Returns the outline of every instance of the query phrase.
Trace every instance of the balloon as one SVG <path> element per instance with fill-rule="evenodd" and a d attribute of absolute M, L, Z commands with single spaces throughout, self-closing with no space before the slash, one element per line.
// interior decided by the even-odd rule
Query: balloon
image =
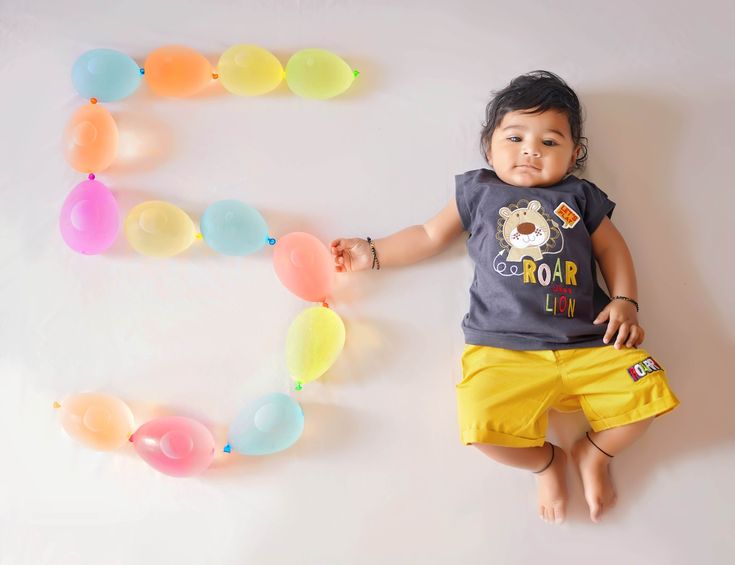
<path fill-rule="evenodd" d="M 280 238 L 274 247 L 273 260 L 275 271 L 282 283 L 292 292 L 305 300 L 323 302 L 333 289 L 334 275 L 331 255 L 327 248 L 315 236 L 301 232 L 294 232 Z"/>
<path fill-rule="evenodd" d="M 70 193 L 65 200 L 61 210 L 59 223 L 62 237 L 70 248 L 80 253 L 91 255 L 102 253 L 112 245 L 116 239 L 119 227 L 118 206 L 114 197 L 107 187 L 101 182 L 94 180 L 94 175 L 90 175 L 90 179 L 79 183 Z"/>
<path fill-rule="evenodd" d="M 210 205 L 205 211 L 200 222 L 201 232 L 206 242 L 214 249 L 220 253 L 227 255 L 246 255 L 259 250 L 264 246 L 268 238 L 268 230 L 266 222 L 257 210 L 237 200 L 223 200 Z"/>
<path fill-rule="evenodd" d="M 116 397 L 104 394 L 85 393 L 70 395 L 61 404 L 55 403 L 55 407 L 60 409 L 62 426 L 68 434 L 79 441 L 96 450 L 107 451 L 116 449 L 125 444 L 133 430 L 134 423 L 132 412 L 124 402 Z"/>
<path fill-rule="evenodd" d="M 150 53 L 145 62 L 144 66 L 146 79 L 153 92 L 161 96 L 176 97 L 185 97 L 194 95 L 207 86 L 213 80 L 212 71 L 209 61 L 202 55 L 193 49 L 183 46 L 166 46 L 157 49 Z"/>
<path fill-rule="evenodd" d="M 159 417 L 142 425 L 130 438 L 138 454 L 152 467 L 165 474 L 177 477 L 186 477 L 200 474 L 208 468 L 213 460 L 215 448 L 215 440 L 210 430 L 197 420 L 180 416 Z"/>
<path fill-rule="evenodd" d="M 132 94 L 139 86 L 141 79 L 140 69 L 136 62 L 127 55 L 118 51 L 109 49 L 95 49 L 86 52 L 77 59 L 72 70 L 72 81 L 77 92 L 85 98 L 95 98 L 99 101 L 106 102 L 120 100 Z"/>
<path fill-rule="evenodd" d="M 116 123 L 107 109 L 98 104 L 87 104 L 76 111 L 67 125 L 64 135 L 65 154 L 68 161 L 74 169 L 85 173 L 98 172 L 108 168 L 116 156 L 118 143 L 118 131 Z"/>
<path fill-rule="evenodd" d="M 283 68 L 279 60 L 267 50 L 255 45 L 234 45 L 226 50 L 220 57 L 217 68 L 220 81 L 227 90 L 235 95 L 250 96 L 260 95 L 271 91 L 277 87 L 283 79 L 284 73 Z"/>
<path fill-rule="evenodd" d="M 124 228 L 127 239 L 136 251 L 145 255 L 163 257 L 176 255 L 189 247 L 196 236 L 196 231 L 192 220 L 184 211 L 172 204 L 160 201 L 149 201 L 138 205 L 131 210 L 125 221 Z"/>
<path fill-rule="evenodd" d="M 286 64 L 286 81 L 290 89 L 296 94 L 304 98 L 319 99 L 327 99 L 339 95 L 348 89 L 354 80 L 356 75 L 345 61 L 338 56 L 328 51 L 321 49 L 304 49 L 294 54 Z"/>
<path fill-rule="evenodd" d="M 284 450 L 296 442 L 302 434 L 304 426 L 304 415 L 301 406 L 288 395 L 280 393 L 271 393 L 260 398 L 253 402 L 241 411 L 230 425 L 228 433 L 228 443 L 225 447 L 226 453 L 232 450 L 247 455 L 265 455 Z"/>
<path fill-rule="evenodd" d="M 340 317 L 332 310 L 326 307 L 317 306 L 306 309 L 295 318 L 288 331 L 286 342 L 286 355 L 287 365 L 293 379 L 299 384 L 313 381 L 325 373 L 334 363 L 342 351 L 345 340 L 345 327 Z"/>

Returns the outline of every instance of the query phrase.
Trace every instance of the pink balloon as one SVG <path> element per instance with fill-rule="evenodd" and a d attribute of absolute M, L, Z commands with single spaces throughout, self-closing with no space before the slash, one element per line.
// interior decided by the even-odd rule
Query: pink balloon
<path fill-rule="evenodd" d="M 71 249 L 80 253 L 92 255 L 101 253 L 110 247 L 115 241 L 119 228 L 118 204 L 110 191 L 102 182 L 94 180 L 94 176 L 90 174 L 90 179 L 79 183 L 69 194 L 64 202 L 60 215 L 60 228 L 63 239 Z"/>
<path fill-rule="evenodd" d="M 138 454 L 152 467 L 165 474 L 177 477 L 186 477 L 200 474 L 208 468 L 213 460 L 215 449 L 215 440 L 210 430 L 198 421 L 187 417 L 174 416 L 157 418 L 142 425 L 130 438 Z"/>
<path fill-rule="evenodd" d="M 300 232 L 294 232 L 279 238 L 274 248 L 273 257 L 274 268 L 277 275 L 285 287 L 298 296 L 306 300 L 316 302 L 323 302 L 332 292 L 334 277 L 332 259 L 329 251 L 323 243 L 311 234 Z"/>

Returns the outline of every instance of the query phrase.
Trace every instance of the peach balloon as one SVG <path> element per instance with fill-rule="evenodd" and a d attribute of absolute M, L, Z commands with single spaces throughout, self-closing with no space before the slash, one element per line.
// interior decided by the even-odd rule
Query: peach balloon
<path fill-rule="evenodd" d="M 277 275 L 286 288 L 298 296 L 308 301 L 323 302 L 332 292 L 334 277 L 331 255 L 326 246 L 313 235 L 302 232 L 293 232 L 278 239 L 274 248 L 273 257 L 274 268 Z"/>
<path fill-rule="evenodd" d="M 90 393 L 80 393 L 69 396 L 60 404 L 53 405 L 60 409 L 62 426 L 69 435 L 93 449 L 104 451 L 114 450 L 125 444 L 133 430 L 134 422 L 131 410 L 123 401 L 111 395 Z"/>
<path fill-rule="evenodd" d="M 130 438 L 140 456 L 150 465 L 162 473 L 172 476 L 181 477 L 198 475 L 209 467 L 214 457 L 215 447 L 215 440 L 210 430 L 197 420 L 181 416 L 158 417 L 142 425 Z"/>
<path fill-rule="evenodd" d="M 116 123 L 107 109 L 98 104 L 87 104 L 76 111 L 67 125 L 64 135 L 64 145 L 66 158 L 73 168 L 83 173 L 99 172 L 109 167 L 115 158 L 118 145 L 118 129 Z"/>
<path fill-rule="evenodd" d="M 144 65 L 144 77 L 153 92 L 161 96 L 176 97 L 185 97 L 194 95 L 207 86 L 213 79 L 211 66 L 208 60 L 201 54 L 195 50 L 184 46 L 166 46 L 154 50 L 147 58 Z"/>

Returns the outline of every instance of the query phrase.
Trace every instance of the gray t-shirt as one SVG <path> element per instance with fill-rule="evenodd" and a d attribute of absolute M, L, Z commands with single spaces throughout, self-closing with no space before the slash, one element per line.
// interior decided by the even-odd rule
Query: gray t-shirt
<path fill-rule="evenodd" d="M 563 349 L 602 346 L 606 324 L 593 325 L 592 321 L 610 300 L 598 283 L 590 236 L 606 215 L 611 216 L 615 205 L 602 190 L 589 181 L 570 175 L 554 186 L 533 188 L 515 187 L 504 182 L 491 170 L 479 169 L 456 176 L 456 200 L 463 227 L 469 234 L 467 245 L 469 254 L 475 264 L 475 274 L 470 290 L 470 308 L 462 323 L 466 343 L 518 350 Z"/>

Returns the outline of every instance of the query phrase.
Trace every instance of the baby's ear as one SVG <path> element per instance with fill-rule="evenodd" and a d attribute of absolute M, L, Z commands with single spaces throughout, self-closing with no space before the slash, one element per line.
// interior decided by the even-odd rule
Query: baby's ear
<path fill-rule="evenodd" d="M 534 200 L 529 203 L 527 208 L 532 211 L 536 211 L 540 209 L 541 205 L 539 201 Z"/>
<path fill-rule="evenodd" d="M 507 219 L 511 216 L 511 211 L 508 207 L 504 207 L 499 210 L 499 215 L 504 218 Z"/>

